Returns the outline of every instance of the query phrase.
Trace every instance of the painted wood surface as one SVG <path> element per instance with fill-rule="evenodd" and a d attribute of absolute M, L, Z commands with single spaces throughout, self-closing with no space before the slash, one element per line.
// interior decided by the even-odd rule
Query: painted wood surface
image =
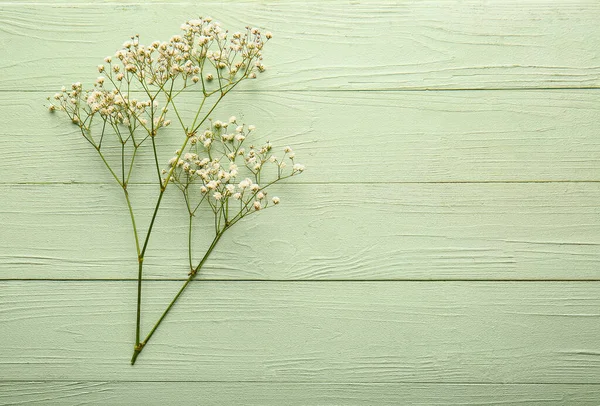
<path fill-rule="evenodd" d="M 20 90 L 24 88 L 24 77 L 28 87 L 53 91 L 65 83 L 95 79 L 93 68 L 107 55 L 112 55 L 128 36 L 139 34 L 149 42 L 176 34 L 181 23 L 199 13 L 216 17 L 235 32 L 248 25 L 264 26 L 276 34 L 269 50 L 272 56 L 267 63 L 272 72 L 255 87 L 274 91 L 320 89 L 424 89 L 587 87 L 600 85 L 600 70 L 596 45 L 600 40 L 597 24 L 600 18 L 600 4 L 595 1 L 458 1 L 376 1 L 354 2 L 330 0 L 324 2 L 287 1 L 203 2 L 201 9 L 196 2 L 158 3 L 130 2 L 32 4 L 8 2 L 0 3 L 3 26 L 2 44 L 14 47 L 15 51 L 4 55 L 0 71 L 0 89 Z"/>
<path fill-rule="evenodd" d="M 277 186 L 274 193 L 285 197 L 280 206 L 249 217 L 226 234 L 207 263 L 200 277 L 205 279 L 332 280 L 490 279 L 499 280 L 541 279 L 600 279 L 600 207 L 600 183 L 373 184 L 325 184 L 290 184 Z M 0 209 L 0 218 L 7 241 L 0 248 L 0 272 L 5 279 L 136 279 L 137 261 L 131 224 L 120 188 L 116 185 L 64 184 L 40 185 L 0 185 L 0 194 L 8 199 Z M 167 196 L 162 209 L 166 217 L 158 220 L 145 261 L 146 277 L 157 279 L 184 279 L 187 275 L 187 213 L 179 191 L 172 190 Z M 138 185 L 129 189 L 140 231 L 148 226 L 158 191 L 154 185 Z M 195 234 L 196 257 L 200 257 L 212 239 L 212 224 L 199 217 Z"/>
<path fill-rule="evenodd" d="M 293 182 L 349 182 L 353 183 L 535 181 L 600 181 L 600 139 L 597 132 L 600 119 L 600 90 L 569 90 L 563 91 L 364 92 L 316 92 L 231 94 L 219 107 L 215 117 L 227 118 L 232 115 L 257 126 L 259 136 L 282 148 L 289 143 L 309 170 Z M 34 92 L 29 93 L 0 92 L 0 108 L 8 117 L 21 116 L 24 120 L 10 120 L 0 130 L 0 182 L 77 182 L 112 183 L 112 179 L 93 149 L 64 117 L 44 111 L 45 98 L 54 93 Z M 181 144 L 180 130 L 169 128 L 158 141 L 164 167 Z M 147 169 L 153 165 L 151 149 L 141 149 L 140 166 L 147 168 L 134 174 L 132 182 L 155 182 L 155 173 Z M 182 115 L 192 117 L 194 94 L 183 98 Z M 15 159 L 20 156 L 18 170 L 14 169 Z M 120 157 L 120 145 L 113 155 Z"/>
<path fill-rule="evenodd" d="M 487 405 L 492 404 L 599 405 L 600 302 L 600 144 L 597 131 L 600 115 L 600 5 L 597 1 L 506 0 L 220 1 L 191 2 L 87 0 L 68 2 L 39 0 L 0 2 L 0 148 L 0 404 L 131 404 L 132 395 L 142 404 L 261 405 Z M 235 115 L 259 127 L 262 138 L 293 147 L 309 169 L 303 176 L 279 186 L 283 204 L 232 229 L 132 369 L 129 365 L 134 325 L 135 262 L 132 238 L 121 195 L 94 154 L 66 122 L 43 111 L 44 98 L 74 80 L 90 84 L 97 76 L 95 66 L 135 32 L 149 41 L 172 36 L 191 12 L 216 17 L 235 31 L 250 23 L 274 32 L 266 57 L 267 72 L 229 97 L 217 114 Z M 184 275 L 185 219 L 176 195 L 168 195 L 148 257 L 144 326 L 147 330 L 180 285 Z M 137 176 L 132 188 L 141 224 L 146 224 L 154 192 L 150 177 Z M 166 133 L 159 149 L 166 162 L 178 144 Z"/>
<path fill-rule="evenodd" d="M 542 404 L 552 406 L 574 405 L 597 406 L 597 400 L 600 396 L 598 385 L 514 384 L 491 385 L 487 384 L 436 384 L 416 383 L 406 384 L 384 383 L 337 384 L 285 383 L 197 382 L 190 384 L 186 382 L 119 382 L 61 381 L 55 382 L 34 381 L 19 383 L 0 383 L 0 405 L 9 405 L 10 399 L 18 399 L 25 404 L 38 405 L 58 405 L 65 406 L 87 404 L 106 404 L 131 406 L 131 398 L 142 404 L 172 404 L 176 402 L 217 406 L 226 405 L 240 405 L 261 406 L 268 405 L 305 406 L 340 405 L 382 405 L 397 406 L 400 399 L 404 404 L 419 405 L 477 405 L 498 404 L 500 399 L 506 404 L 519 405 Z"/>
<path fill-rule="evenodd" d="M 366 383 L 374 382 L 487 383 L 576 383 L 595 384 L 600 373 L 600 322 L 600 283 L 546 282 L 513 283 L 507 282 L 217 282 L 201 281 L 192 285 L 152 339 L 134 367 L 123 361 L 123 355 L 130 353 L 136 282 L 92 282 L 12 281 L 1 283 L 2 323 L 0 357 L 4 365 L 0 372 L 0 379 L 28 380 L 290 382 Z M 148 282 L 144 288 L 145 308 L 142 324 L 146 332 L 182 282 Z"/>

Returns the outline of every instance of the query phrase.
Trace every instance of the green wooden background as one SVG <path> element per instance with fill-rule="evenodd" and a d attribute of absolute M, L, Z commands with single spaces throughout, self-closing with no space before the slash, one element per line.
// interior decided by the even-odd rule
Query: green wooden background
<path fill-rule="evenodd" d="M 600 401 L 600 6 L 598 0 L 346 1 L 230 1 L 130 2 L 126 1 L 20 2 L 1 0 L 0 5 L 0 287 L 0 404 L 394 405 L 481 405 L 485 404 L 598 405 Z M 234 30 L 249 24 L 269 29 L 275 36 L 264 53 L 269 70 L 228 99 L 219 111 L 244 117 L 278 145 L 291 145 L 308 168 L 306 174 L 278 187 L 283 204 L 233 228 L 133 367 L 129 366 L 135 319 L 136 259 L 122 193 L 72 126 L 44 111 L 45 97 L 77 79 L 89 85 L 96 77 L 95 67 L 133 33 L 148 42 L 175 34 L 181 22 L 199 15 L 212 15 Z M 144 326 L 146 331 L 185 278 L 185 221 L 174 193 L 164 203 L 170 214 L 160 220 L 147 255 Z M 140 175 L 131 190 L 143 224 L 148 221 L 155 189 Z"/>

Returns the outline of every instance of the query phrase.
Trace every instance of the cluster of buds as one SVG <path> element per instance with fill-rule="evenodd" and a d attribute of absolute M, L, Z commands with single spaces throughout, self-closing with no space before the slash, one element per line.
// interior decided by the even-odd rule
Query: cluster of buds
<path fill-rule="evenodd" d="M 169 162 L 169 169 L 164 169 L 162 174 L 170 174 L 170 181 L 176 183 L 185 194 L 199 192 L 199 201 L 206 201 L 216 215 L 223 214 L 224 207 L 228 208 L 226 221 L 231 218 L 242 217 L 251 212 L 260 210 L 281 201 L 278 197 L 267 198 L 267 187 L 278 181 L 298 174 L 304 171 L 304 166 L 294 161 L 296 155 L 289 146 L 282 149 L 279 157 L 275 155 L 272 143 L 267 142 L 259 146 L 245 146 L 256 131 L 255 126 L 251 125 L 238 124 L 235 116 L 226 121 L 215 120 L 202 134 L 194 136 L 190 139 L 189 151 L 184 153 L 178 149 Z M 230 200 L 238 202 L 231 204 Z"/>
<path fill-rule="evenodd" d="M 141 45 L 139 35 L 134 35 L 112 56 L 107 56 L 97 70 L 103 75 L 97 78 L 91 90 L 84 90 L 80 82 L 74 83 L 70 89 L 64 88 L 52 98 L 48 96 L 50 111 L 65 111 L 73 123 L 79 125 L 87 138 L 91 140 L 91 123 L 94 116 L 99 115 L 106 125 L 127 125 L 130 133 L 139 127 L 147 131 L 148 135 L 154 137 L 160 127 L 168 126 L 172 122 L 165 117 L 170 103 L 183 89 L 197 84 L 201 85 L 201 91 L 206 98 L 218 92 L 222 95 L 242 80 L 256 77 L 256 73 L 264 71 L 262 51 L 265 42 L 272 37 L 270 33 L 262 34 L 259 29 L 247 27 L 244 33 L 238 32 L 231 34 L 209 17 L 186 21 L 181 27 L 183 34 L 172 36 L 169 41 L 155 41 L 148 45 Z M 147 100 L 137 100 L 130 96 L 132 91 L 140 91 L 147 96 Z M 164 105 L 160 111 L 157 105 L 159 96 L 164 97 Z"/>
<path fill-rule="evenodd" d="M 172 36 L 169 41 L 155 41 L 148 45 L 140 44 L 139 35 L 132 36 L 114 56 L 105 57 L 105 65 L 98 65 L 99 73 L 106 73 L 111 81 L 116 82 L 126 81 L 130 82 L 134 79 L 144 85 L 164 86 L 169 81 L 180 77 L 186 85 L 201 83 L 206 93 L 209 82 L 215 80 L 220 88 L 231 85 L 241 78 L 255 78 L 257 73 L 265 70 L 262 60 L 262 51 L 265 41 L 271 38 L 271 33 L 262 34 L 258 28 L 246 27 L 246 33 L 237 32 L 232 35 L 209 17 L 186 21 L 181 27 L 183 34 Z"/>

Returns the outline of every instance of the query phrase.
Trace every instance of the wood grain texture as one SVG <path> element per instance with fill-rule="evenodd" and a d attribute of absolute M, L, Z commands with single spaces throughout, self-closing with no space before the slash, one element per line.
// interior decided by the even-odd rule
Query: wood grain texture
<path fill-rule="evenodd" d="M 207 279 L 281 279 L 285 280 L 372 279 L 600 279 L 600 183 L 493 184 L 450 184 L 334 185 L 328 184 L 275 186 L 274 193 L 282 197 L 282 205 L 249 218 L 229 230 L 200 275 Z M 76 279 L 136 279 L 137 263 L 130 221 L 121 191 L 117 185 L 3 185 L 0 190 L 6 201 L 0 209 L 0 278 L 31 279 L 61 278 Z M 146 278 L 179 279 L 187 277 L 187 214 L 179 192 L 174 190 L 166 196 L 145 260 Z M 149 222 L 158 191 L 152 185 L 139 185 L 129 189 L 142 236 Z M 195 256 L 198 260 L 211 242 L 212 213 L 202 213 L 196 221 Z"/>
<path fill-rule="evenodd" d="M 18 403 L 37 405 L 56 405 L 65 406 L 87 404 L 131 405 L 132 399 L 142 405 L 163 405 L 167 404 L 215 406 L 230 405 L 264 406 L 268 405 L 309 406 L 408 405 L 494 405 L 499 404 L 522 405 L 540 404 L 551 406 L 566 406 L 571 405 L 596 406 L 600 395 L 600 387 L 596 385 L 569 385 L 503 384 L 499 385 L 481 384 L 432 384 L 414 383 L 410 384 L 378 383 L 342 384 L 284 383 L 206 382 L 183 382 L 55 382 L 33 381 L 29 382 L 0 382 L 0 405 L 11 405 Z"/>
<path fill-rule="evenodd" d="M 235 32 L 248 24 L 266 28 L 276 34 L 269 46 L 266 62 L 272 73 L 267 73 L 258 88 L 275 90 L 340 89 L 412 89 L 597 87 L 600 83 L 599 51 L 596 45 L 600 40 L 597 24 L 600 18 L 600 4 L 593 0 L 570 2 L 516 0 L 497 2 L 469 1 L 349 1 L 224 2 L 214 0 L 203 2 L 201 9 L 195 2 L 159 3 L 80 3 L 32 4 L 9 2 L 0 3 L 2 19 L 1 46 L 13 50 L 4 54 L 0 70 L 0 90 L 44 89 L 52 91 L 75 81 L 90 83 L 96 78 L 95 66 L 107 55 L 113 54 L 129 36 L 138 33 L 148 42 L 158 39 L 167 39 L 178 32 L 180 23 L 199 14 L 216 16 Z"/>
<path fill-rule="evenodd" d="M 600 208 L 600 103 L 600 3 L 594 0 L 556 1 L 549 0 L 263 1 L 208 0 L 199 5 L 194 1 L 78 0 L 73 2 L 0 0 L 0 119 L 0 404 L 130 404 L 133 397 L 138 404 L 375 405 L 597 405 L 600 398 Z M 278 188 L 283 204 L 233 229 L 161 327 L 133 369 L 129 366 L 135 322 L 135 250 L 121 195 L 91 149 L 66 122 L 43 111 L 44 98 L 72 81 L 93 82 L 97 64 L 137 31 L 146 42 L 176 34 L 180 23 L 198 13 L 216 17 L 234 31 L 250 23 L 275 33 L 266 53 L 267 72 L 256 81 L 247 82 L 219 108 L 217 115 L 237 115 L 279 146 L 291 145 L 308 168 L 304 175 Z M 160 219 L 147 258 L 143 324 L 146 332 L 181 284 L 185 274 L 186 222 L 175 195 L 166 195 L 167 216 Z M 151 177 L 136 176 L 131 187 L 141 224 L 146 224 L 154 196 Z M 166 162 L 178 146 L 170 133 L 161 138 L 160 152 Z M 197 234 L 199 251 L 209 240 L 201 227 Z M 140 167 L 150 163 L 148 154 L 140 156 Z"/>
<path fill-rule="evenodd" d="M 259 139 L 270 139 L 279 149 L 288 144 L 296 150 L 298 159 L 307 165 L 307 171 L 292 182 L 367 182 L 560 181 L 600 181 L 600 139 L 597 132 L 600 119 L 599 91 L 564 91 L 363 92 L 334 92 L 230 94 L 213 118 L 228 118 L 232 113 L 248 124 L 257 124 Z M 7 117 L 20 117 L 22 120 L 8 120 L 0 129 L 0 183 L 31 182 L 76 182 L 113 183 L 112 178 L 93 149 L 81 136 L 65 116 L 44 111 L 45 93 L 9 93 L 0 93 L 0 108 Z M 165 165 L 182 142 L 180 129 L 170 128 L 157 139 L 161 161 Z M 141 148 L 133 182 L 154 182 L 156 178 L 151 148 Z M 182 116 L 192 112 L 194 95 L 187 95 L 182 100 Z M 114 165 L 120 159 L 120 145 L 105 143 L 117 149 L 107 153 Z"/>
<path fill-rule="evenodd" d="M 566 283 L 544 282 L 515 283 L 413 282 L 196 282 L 186 291 L 143 353 L 135 367 L 128 365 L 133 340 L 135 282 L 13 282 L 1 282 L 0 313 L 0 380 L 69 380 L 270 382 L 391 383 L 597 383 L 600 376 L 600 322 L 600 283 Z M 177 282 L 158 282 L 145 284 L 143 330 L 147 331 L 181 283 Z"/>

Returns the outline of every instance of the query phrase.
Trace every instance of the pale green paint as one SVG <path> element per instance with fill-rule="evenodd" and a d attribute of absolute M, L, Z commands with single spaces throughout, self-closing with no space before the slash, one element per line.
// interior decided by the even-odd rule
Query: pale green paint
<path fill-rule="evenodd" d="M 283 282 L 201 281 L 193 282 L 145 349 L 134 368 L 122 360 L 131 348 L 135 281 L 110 281 L 98 282 L 8 281 L 1 283 L 3 318 L 0 357 L 5 364 L 0 371 L 0 380 L 76 380 L 171 381 L 361 383 L 383 382 L 392 383 L 428 382 L 433 383 L 596 383 L 600 372 L 596 347 L 600 330 L 600 282 L 469 282 Z M 147 331 L 182 282 L 147 282 L 144 289 L 145 309 L 142 324 Z M 28 337 L 35 331 L 35 343 Z"/>
<path fill-rule="evenodd" d="M 90 0 L 83 3 L 59 3 L 55 6 L 0 2 L 0 13 L 3 18 L 3 42 L 16 50 L 4 55 L 0 73 L 0 89 L 23 89 L 23 80 L 36 88 L 52 91 L 64 83 L 79 81 L 90 84 L 95 77 L 94 68 L 105 55 L 112 55 L 128 36 L 138 33 L 147 42 L 168 38 L 176 32 L 181 22 L 200 14 L 216 17 L 233 31 L 241 30 L 248 24 L 266 28 L 275 34 L 265 63 L 270 69 L 263 79 L 245 87 L 264 90 L 397 89 L 531 88 L 595 86 L 600 85 L 600 68 L 596 57 L 600 34 L 597 27 L 600 16 L 600 3 L 594 0 L 576 1 L 529 0 L 491 1 L 351 1 L 330 0 L 322 2 L 288 1 L 260 1 L 228 2 L 214 1 L 146 4 L 140 1 L 133 4 L 98 3 Z"/>
<path fill-rule="evenodd" d="M 365 405 L 394 404 L 507 404 L 594 405 L 599 403 L 600 197 L 599 88 L 600 3 L 593 1 L 558 2 L 547 0 L 473 1 L 207 1 L 199 10 L 196 2 L 0 2 L 0 44 L 5 50 L 0 68 L 0 203 L 0 404 L 130 404 L 133 397 L 141 404 Z M 230 28 L 253 24 L 275 32 L 265 60 L 270 70 L 222 106 L 222 115 L 241 115 L 279 145 L 291 144 L 310 169 L 301 177 L 279 188 L 284 203 L 232 230 L 210 260 L 201 280 L 194 282 L 133 368 L 129 366 L 135 316 L 133 243 L 121 196 L 91 151 L 67 124 L 43 111 L 43 98 L 70 81 L 92 82 L 98 62 L 136 31 L 149 40 L 173 35 L 181 21 L 198 13 L 214 15 Z M 171 242 L 184 244 L 185 228 L 175 196 L 169 196 L 148 260 L 148 276 L 154 278 L 145 289 L 144 325 L 149 326 L 181 283 L 183 263 Z M 153 192 L 150 184 L 132 186 L 143 224 Z M 161 151 L 167 160 L 177 142 L 165 135 Z"/>
<path fill-rule="evenodd" d="M 172 405 L 174 401 L 195 404 L 215 406 L 234 405 L 262 406 L 266 405 L 305 406 L 344 405 L 356 406 L 363 405 L 433 405 L 440 406 L 463 405 L 496 405 L 500 401 L 510 405 L 523 405 L 538 404 L 546 406 L 576 405 L 581 406 L 597 406 L 600 393 L 599 385 L 545 384 L 442 384 L 415 383 L 411 384 L 380 383 L 354 384 L 271 383 L 217 382 L 195 382 L 191 384 L 184 382 L 68 382 L 35 382 L 0 384 L 0 399 L 17 399 L 29 405 L 60 405 L 103 404 L 131 406 L 131 398 L 144 405 Z"/>
<path fill-rule="evenodd" d="M 600 279 L 600 251 L 598 246 L 600 183 L 585 183 L 387 184 L 366 185 L 332 184 L 277 185 L 272 192 L 283 197 L 280 207 L 247 218 L 224 236 L 200 276 L 207 279 L 329 280 L 394 279 L 497 279 Z M 7 279 L 136 279 L 137 261 L 129 217 L 123 209 L 124 199 L 118 185 L 54 184 L 50 185 L 0 185 L 0 194 L 11 198 L 0 209 L 0 220 L 10 240 L 0 248 L 0 273 Z M 170 190 L 162 206 L 166 217 L 158 220 L 145 263 L 146 278 L 184 280 L 187 276 L 187 213 L 178 191 Z M 133 185 L 129 191 L 136 209 L 137 223 L 142 230 L 148 225 L 158 191 L 154 185 Z M 196 259 L 210 244 L 213 225 L 203 216 L 196 221 Z"/>
<path fill-rule="evenodd" d="M 308 170 L 292 182 L 394 183 L 398 182 L 531 181 L 600 180 L 600 138 L 597 133 L 600 120 L 600 90 L 524 91 L 346 92 L 296 92 L 231 94 L 218 109 L 215 117 L 226 118 L 233 114 L 249 124 L 256 124 L 260 138 L 271 140 L 277 146 L 291 145 Z M 65 119 L 43 111 L 41 105 L 52 92 L 19 93 L 0 91 L 0 108 L 8 117 L 21 116 L 24 121 L 10 120 L 0 130 L 0 183 L 31 182 L 112 182 L 112 178 L 89 145 Z M 157 141 L 164 167 L 183 141 L 174 127 L 163 133 Z M 146 176 L 136 173 L 132 181 L 155 182 L 155 172 L 145 170 Z M 141 166 L 153 165 L 151 150 L 144 148 L 139 160 Z M 11 170 L 17 156 L 20 170 Z M 194 100 L 195 94 L 187 94 L 183 101 Z M 112 157 L 120 159 L 119 150 Z"/>

